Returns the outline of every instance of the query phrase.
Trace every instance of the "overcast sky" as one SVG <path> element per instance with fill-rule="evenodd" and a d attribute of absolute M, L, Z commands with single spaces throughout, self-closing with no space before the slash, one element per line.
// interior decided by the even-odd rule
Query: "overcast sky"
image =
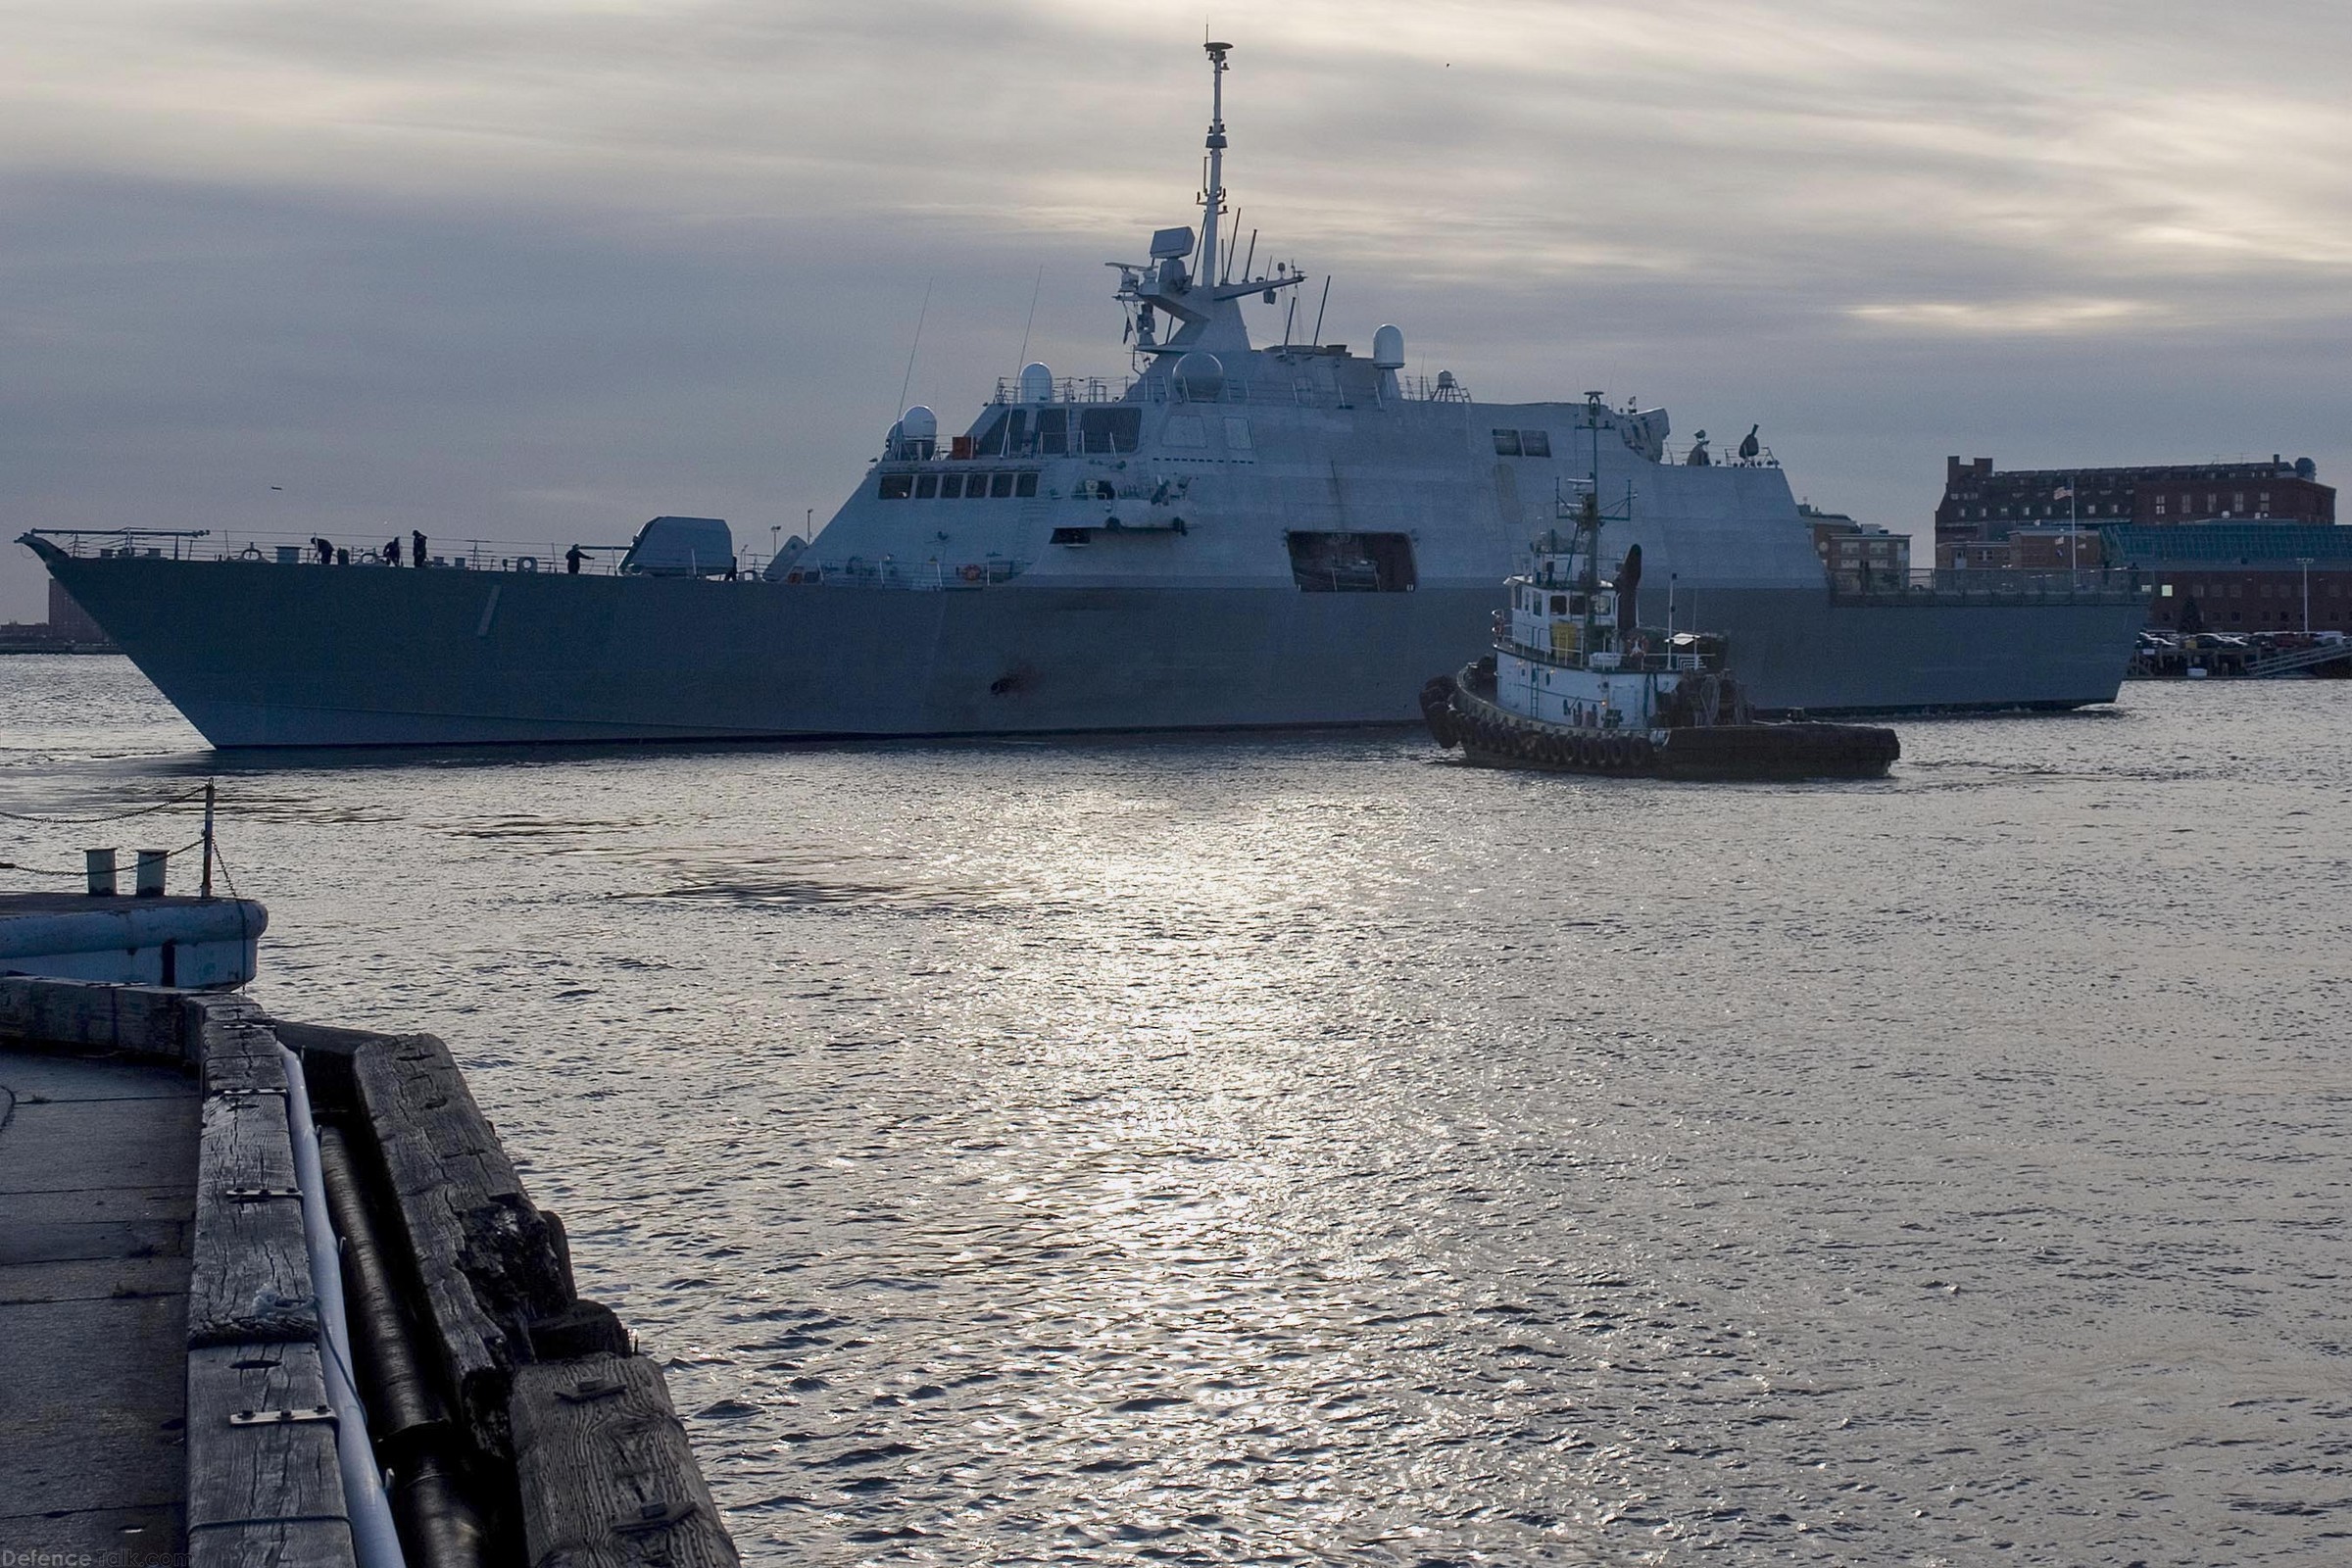
<path fill-rule="evenodd" d="M 837 506 L 893 418 L 927 288 L 911 393 L 956 429 L 1028 346 L 1062 375 L 1125 373 L 1106 260 L 1137 258 L 1150 228 L 1191 221 L 1207 87 L 1197 16 L 1180 8 L 1005 0 L 991 6 L 678 2 L 0 0 L 0 490 L 7 525 L 270 528 L 369 542 L 416 527 L 440 539 L 619 540 L 658 512 L 724 515 L 753 540 Z M 1393 319 L 1420 369 L 1451 368 L 1483 399 L 1630 395 L 1733 438 L 1759 420 L 1801 496 L 1901 529 L 1927 526 L 1949 452 L 2030 466 L 2310 455 L 2330 483 L 2351 472 L 2352 5 L 1894 0 L 1625 4 L 1288 0 L 1207 13 L 1234 51 L 1227 183 L 1259 251 L 1335 276 L 1325 336 L 1360 346 Z M 28 551 L 0 544 L 0 617 L 40 618 L 42 577 Z"/>

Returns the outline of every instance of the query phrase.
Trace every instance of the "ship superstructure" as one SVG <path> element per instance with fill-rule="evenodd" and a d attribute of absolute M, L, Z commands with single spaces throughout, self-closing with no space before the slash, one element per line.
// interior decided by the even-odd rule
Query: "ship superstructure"
<path fill-rule="evenodd" d="M 2144 607 L 2128 586 L 2091 572 L 1995 589 L 1944 577 L 1841 592 L 1825 571 L 1777 460 L 1753 438 L 1716 462 L 1702 439 L 1676 453 L 1668 415 L 1589 395 L 1557 402 L 1483 404 L 1453 374 L 1409 375 L 1402 332 L 1381 326 L 1368 357 L 1324 341 L 1306 271 L 1225 230 L 1223 86 L 1230 46 L 1209 44 L 1212 96 L 1200 224 L 1155 232 L 1143 259 L 1113 263 L 1131 360 L 1126 379 L 1066 379 L 1034 363 L 1001 383 L 962 434 L 944 437 L 930 409 L 904 411 L 852 494 L 811 540 L 790 540 L 756 572 L 553 572 L 553 559 L 475 554 L 463 568 L 372 570 L 209 540 L 174 561 L 117 543 L 102 559 L 51 538 L 31 539 L 72 593 L 216 745 L 289 745 L 1036 732 L 1410 721 L 1422 679 L 1485 646 L 1494 586 L 1532 533 L 1578 485 L 1641 501 L 1613 536 L 1640 549 L 1649 581 L 1739 647 L 1741 679 L 1757 707 L 1833 712 L 2069 706 L 2113 700 Z M 1281 310 L 1282 333 L 1255 343 L 1243 312 L 1248 304 Z"/>

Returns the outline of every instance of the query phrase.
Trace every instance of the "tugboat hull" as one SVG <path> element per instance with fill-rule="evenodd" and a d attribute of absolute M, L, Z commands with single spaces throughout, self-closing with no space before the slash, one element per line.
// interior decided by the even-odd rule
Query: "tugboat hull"
<path fill-rule="evenodd" d="M 1424 717 L 1441 747 L 1461 746 L 1468 760 L 1479 765 L 1629 776 L 1693 779 L 1868 778 L 1884 776 L 1900 754 L 1896 733 L 1882 726 L 1810 722 L 1748 723 L 1601 732 L 1546 723 L 1507 711 L 1491 701 L 1492 677 L 1473 663 L 1454 676 L 1433 677 L 1420 694 Z"/>

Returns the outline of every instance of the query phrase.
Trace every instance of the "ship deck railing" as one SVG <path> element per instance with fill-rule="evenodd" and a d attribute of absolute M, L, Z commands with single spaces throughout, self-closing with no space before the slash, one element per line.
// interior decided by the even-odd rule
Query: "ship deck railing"
<path fill-rule="evenodd" d="M 329 536 L 266 530 L 176 530 L 122 528 L 30 530 L 70 556 L 85 559 L 126 557 L 187 561 L 241 561 L 274 564 L 351 568 L 414 568 L 411 537 L 401 536 L 401 560 L 389 563 L 381 545 Z M 545 541 L 428 537 L 427 567 L 487 572 L 566 573 L 569 544 Z M 628 545 L 578 543 L 581 575 L 618 575 Z M 743 549 L 730 560 L 702 565 L 697 574 L 723 578 L 731 565 L 738 580 L 757 577 L 768 557 Z M 315 541 L 324 537 L 337 555 L 325 563 L 318 559 Z"/>
<path fill-rule="evenodd" d="M 313 536 L 260 531 L 126 529 L 33 530 L 67 555 L 90 560 L 124 557 L 200 562 L 239 561 L 315 569 L 390 569 L 379 548 L 329 542 L 339 553 L 335 561 L 318 561 Z M 789 561 L 773 579 L 763 575 L 770 557 L 743 550 L 729 563 L 694 572 L 662 571 L 647 575 L 694 575 L 722 580 L 933 591 L 972 590 L 1003 584 L 1023 573 L 1031 563 L 1000 557 L 971 561 L 933 559 L 906 563 L 891 558 Z M 427 556 L 428 568 L 480 573 L 566 574 L 565 545 L 525 541 L 459 538 Z M 620 576 L 626 545 L 581 545 L 580 575 Z M 399 570 L 413 569 L 406 539 Z"/>
<path fill-rule="evenodd" d="M 1828 572 L 1828 586 L 1833 603 L 1893 606 L 1946 606 L 1960 604 L 2125 603 L 2136 601 L 2148 591 L 2137 569 L 2125 567 L 2037 570 L 2013 568 L 1919 568 L 1904 570 L 1840 570 Z"/>
<path fill-rule="evenodd" d="M 888 559 L 872 562 L 854 557 L 842 562 L 793 562 L 775 580 L 801 585 L 916 591 L 972 591 L 1004 584 L 1027 569 L 1030 563 L 1000 558 L 968 563 L 929 560 L 907 564 Z"/>
<path fill-rule="evenodd" d="M 989 406 L 1099 405 L 1131 402 L 1270 407 L 1344 407 L 1396 403 L 1466 403 L 1471 401 L 1467 388 L 1457 381 L 1441 382 L 1435 377 L 1398 373 L 1393 393 L 1376 384 L 1363 389 L 1359 402 L 1345 385 L 1327 385 L 1304 368 L 1312 360 L 1312 351 L 1299 351 L 1291 375 L 1229 376 L 1214 396 L 1204 396 L 1178 383 L 1173 377 L 1129 376 L 1054 379 L 1050 398 L 1037 399 L 1027 396 L 1018 377 L 998 377 Z"/>
<path fill-rule="evenodd" d="M 1697 672 L 1713 667 L 1707 656 L 1693 652 L 1653 652 L 1638 656 L 1624 655 L 1613 668 L 1596 668 L 1589 664 L 1580 666 L 1603 674 L 1628 673 Z M 1495 642 L 1496 649 L 1549 664 L 1561 665 L 1563 661 L 1580 656 L 1537 645 L 1527 644 L 1505 636 Z"/>

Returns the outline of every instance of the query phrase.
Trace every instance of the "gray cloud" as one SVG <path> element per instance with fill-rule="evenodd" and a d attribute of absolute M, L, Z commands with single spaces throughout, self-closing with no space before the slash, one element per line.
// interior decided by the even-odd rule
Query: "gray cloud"
<path fill-rule="evenodd" d="M 1089 6 L 551 5 L 59 4 L 17 5 L 0 67 L 2 477 L 11 520 L 507 537 L 613 539 L 656 511 L 716 512 L 758 538 L 837 502 L 893 415 L 919 301 L 933 293 L 911 392 L 957 421 L 1014 363 L 1033 284 L 1045 272 L 1030 350 L 1069 374 L 1124 371 L 1102 262 L 1187 214 L 1204 104 L 1196 39 L 1158 13 Z M 1487 397 L 1573 395 L 1592 385 L 1670 404 L 1683 429 L 1760 418 L 1802 492 L 1897 526 L 1923 526 L 1949 451 L 2025 465 L 2287 452 L 2342 467 L 2352 209 L 2338 166 L 2352 123 L 2336 85 L 2352 53 L 2352 18 L 2339 7 L 1990 4 L 1294 4 L 1219 15 L 1236 51 L 1229 183 L 1261 251 L 1337 271 L 1329 334 L 1361 343 L 1386 318 Z M 0 614 L 37 613 L 38 570 L 13 546 L 0 565 Z"/>

